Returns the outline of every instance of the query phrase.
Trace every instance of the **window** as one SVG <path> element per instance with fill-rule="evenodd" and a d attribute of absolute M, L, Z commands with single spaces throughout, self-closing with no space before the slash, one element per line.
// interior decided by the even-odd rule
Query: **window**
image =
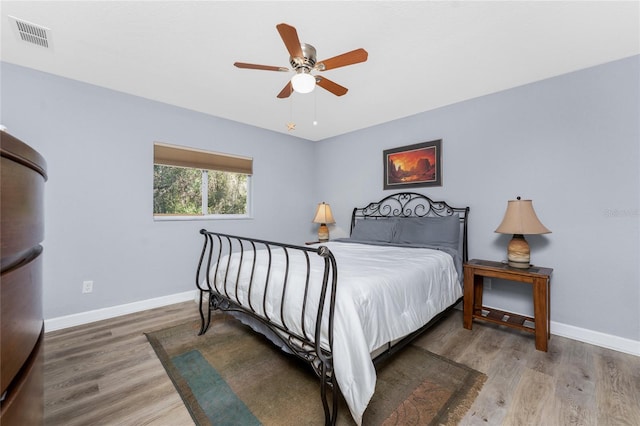
<path fill-rule="evenodd" d="M 163 144 L 154 143 L 154 216 L 177 216 L 192 217 L 218 215 L 233 217 L 249 215 L 249 191 L 252 172 L 252 159 L 248 158 Z"/>

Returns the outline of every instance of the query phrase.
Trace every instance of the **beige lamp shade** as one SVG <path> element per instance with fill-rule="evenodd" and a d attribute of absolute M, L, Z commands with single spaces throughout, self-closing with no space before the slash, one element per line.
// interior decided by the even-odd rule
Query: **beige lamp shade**
<path fill-rule="evenodd" d="M 509 234 L 518 234 L 522 235 L 541 234 L 552 233 L 539 220 L 535 212 L 532 204 L 532 200 L 521 200 L 519 196 L 516 200 L 509 200 L 505 214 L 502 222 L 495 231 L 496 233 Z"/>
<path fill-rule="evenodd" d="M 318 204 L 315 216 L 312 223 L 328 224 L 326 223 L 335 223 L 330 206 L 330 205 L 323 202 Z"/>
<path fill-rule="evenodd" d="M 525 269 L 530 267 L 530 249 L 529 245 L 523 235 L 552 233 L 539 220 L 533 208 L 532 200 L 522 200 L 518 196 L 516 200 L 509 200 L 505 214 L 502 222 L 494 232 L 505 234 L 513 234 L 513 238 L 510 241 L 507 248 L 507 257 L 509 266 L 516 268 Z"/>
<path fill-rule="evenodd" d="M 318 204 L 315 216 L 312 222 L 321 224 L 318 231 L 318 238 L 320 242 L 325 242 L 329 240 L 329 231 L 326 225 L 328 223 L 335 223 L 331 210 L 330 205 L 323 202 Z"/>

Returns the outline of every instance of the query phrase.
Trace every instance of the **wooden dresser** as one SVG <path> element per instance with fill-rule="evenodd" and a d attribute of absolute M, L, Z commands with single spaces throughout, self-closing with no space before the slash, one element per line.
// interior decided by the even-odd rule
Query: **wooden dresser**
<path fill-rule="evenodd" d="M 44 402 L 43 393 L 43 343 L 44 327 L 42 303 L 42 241 L 44 237 L 43 199 L 46 176 L 46 163 L 40 154 L 10 134 L 0 130 L 1 172 L 0 227 L 0 328 L 0 422 L 2 426 L 25 425 L 41 425 L 43 421 Z"/>

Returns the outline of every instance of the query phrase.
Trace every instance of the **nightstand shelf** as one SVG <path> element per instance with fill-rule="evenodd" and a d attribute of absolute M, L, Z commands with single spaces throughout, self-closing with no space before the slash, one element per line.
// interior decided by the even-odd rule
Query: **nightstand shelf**
<path fill-rule="evenodd" d="M 533 266 L 527 269 L 512 268 L 505 263 L 474 259 L 464 264 L 464 309 L 463 324 L 465 329 L 471 329 L 474 319 L 510 327 L 535 334 L 535 341 L 536 349 L 547 352 L 548 342 L 550 335 L 550 311 L 549 307 L 550 299 L 549 293 L 550 279 L 553 269 L 549 268 Z M 525 316 L 489 307 L 483 306 L 482 301 L 484 277 L 501 279 L 531 284 L 533 289 L 534 317 Z"/>
<path fill-rule="evenodd" d="M 500 310 L 493 308 L 483 307 L 479 317 L 475 313 L 473 318 L 478 318 L 488 322 L 490 322 L 501 325 L 505 325 L 525 331 L 535 333 L 535 318 L 523 316 L 509 312 Z"/>

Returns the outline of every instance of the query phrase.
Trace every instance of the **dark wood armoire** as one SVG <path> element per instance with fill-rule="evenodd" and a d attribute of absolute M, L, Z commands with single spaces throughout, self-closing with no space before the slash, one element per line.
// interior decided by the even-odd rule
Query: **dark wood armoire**
<path fill-rule="evenodd" d="M 42 301 L 42 242 L 44 235 L 43 199 L 45 182 L 47 178 L 45 161 L 40 154 L 21 141 L 4 131 L 0 131 L 1 173 L 0 226 L 0 264 L 1 268 L 0 285 L 0 399 L 0 425 L 5 426 L 41 425 L 43 421 L 44 400 L 43 393 L 43 345 L 44 327 Z"/>

